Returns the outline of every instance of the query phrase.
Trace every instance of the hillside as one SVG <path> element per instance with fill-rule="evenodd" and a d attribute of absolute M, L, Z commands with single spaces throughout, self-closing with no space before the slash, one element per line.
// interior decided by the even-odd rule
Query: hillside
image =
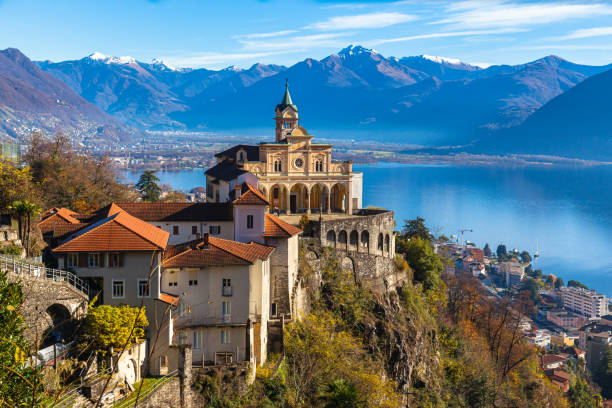
<path fill-rule="evenodd" d="M 64 132 L 78 139 L 86 137 L 110 140 L 128 139 L 128 134 L 123 130 L 124 126 L 97 106 L 86 101 L 63 82 L 41 69 L 18 50 L 9 48 L 0 52 L 0 138 L 14 138 L 20 135 L 26 135 L 36 130 L 42 130 L 48 133 Z"/>
<path fill-rule="evenodd" d="M 506 133 L 506 148 L 511 141 L 515 149 L 521 152 L 536 154 L 562 155 L 573 157 L 587 157 L 612 162 L 612 69 L 608 71 L 592 76 L 566 92 L 554 98 L 532 115 L 520 126 L 511 130 Z"/>

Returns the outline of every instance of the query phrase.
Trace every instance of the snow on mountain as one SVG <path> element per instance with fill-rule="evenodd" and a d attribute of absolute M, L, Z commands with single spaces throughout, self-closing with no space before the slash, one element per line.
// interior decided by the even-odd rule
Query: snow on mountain
<path fill-rule="evenodd" d="M 424 54 L 419 57 L 441 64 L 452 65 L 472 65 L 470 64 L 464 63 L 464 62 L 458 59 L 450 58 L 439 56 L 435 56 Z"/>
<path fill-rule="evenodd" d="M 340 51 L 337 55 L 342 56 L 351 56 L 361 54 L 378 54 L 378 52 L 377 51 L 373 49 L 369 49 L 358 45 L 357 46 L 353 45 L 349 45 Z"/>
<path fill-rule="evenodd" d="M 118 57 L 108 56 L 98 52 L 94 52 L 86 58 L 93 61 L 106 63 L 107 64 L 119 64 L 123 65 L 128 64 L 135 64 L 136 60 L 132 57 L 128 56 L 122 56 Z"/>
<path fill-rule="evenodd" d="M 169 64 L 163 60 L 158 58 L 154 58 L 152 61 L 152 65 L 153 65 L 159 68 L 171 71 L 179 71 L 183 70 L 181 68 L 177 68 Z"/>

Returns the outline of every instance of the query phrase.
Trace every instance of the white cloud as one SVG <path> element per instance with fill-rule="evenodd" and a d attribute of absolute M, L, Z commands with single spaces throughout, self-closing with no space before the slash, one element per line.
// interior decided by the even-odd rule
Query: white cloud
<path fill-rule="evenodd" d="M 607 36 L 612 35 L 612 26 L 608 27 L 597 27 L 585 29 L 579 29 L 572 32 L 566 36 L 561 37 L 557 39 L 563 40 L 574 39 L 578 39 L 602 36 Z"/>
<path fill-rule="evenodd" d="M 295 33 L 298 32 L 295 30 L 284 30 L 280 31 L 264 33 L 259 33 L 249 34 L 237 36 L 237 38 L 246 38 L 250 39 L 265 38 L 278 37 Z"/>
<path fill-rule="evenodd" d="M 550 3 L 516 3 L 504 1 L 466 1 L 453 4 L 447 7 L 448 17 L 437 21 L 432 24 L 447 24 L 454 27 L 469 28 L 517 27 L 558 22 L 572 19 L 593 17 L 612 14 L 612 5 L 600 3 L 587 3 L 583 4 L 554 2 Z"/>
<path fill-rule="evenodd" d="M 469 30 L 463 31 L 441 32 L 409 36 L 374 40 L 366 42 L 369 45 L 378 45 L 382 44 L 418 40 L 425 39 L 468 36 L 485 35 L 491 35 L 521 32 L 526 30 L 521 29 L 507 28 L 501 28 L 503 29 L 481 30 Z"/>
<path fill-rule="evenodd" d="M 351 34 L 349 33 L 330 33 L 326 34 L 320 34 L 286 37 L 279 41 L 264 41 L 238 40 L 242 43 L 244 50 L 257 51 L 265 51 L 300 48 L 305 49 L 321 47 L 341 47 L 345 45 L 345 41 L 337 39 L 339 38 Z"/>
<path fill-rule="evenodd" d="M 357 15 L 332 17 L 326 20 L 308 25 L 306 28 L 322 30 L 336 30 L 361 29 L 382 28 L 401 23 L 417 20 L 417 16 L 406 14 L 395 12 L 375 12 L 371 13 Z"/>

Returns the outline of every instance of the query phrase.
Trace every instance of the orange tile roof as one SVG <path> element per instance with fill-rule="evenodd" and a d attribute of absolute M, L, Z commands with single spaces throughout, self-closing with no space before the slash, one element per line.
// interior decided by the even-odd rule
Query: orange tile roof
<path fill-rule="evenodd" d="M 91 224 L 71 235 L 67 240 L 52 251 L 57 252 L 90 252 L 95 251 L 99 252 L 114 251 L 146 251 L 166 249 L 169 233 L 135 217 L 122 210 L 113 212 L 117 209 L 111 206 L 109 213 L 114 213 L 108 217 Z"/>
<path fill-rule="evenodd" d="M 107 216 L 112 206 L 119 207 L 134 216 L 143 220 L 151 222 L 172 221 L 232 221 L 233 217 L 232 207 L 231 203 L 174 203 L 158 202 L 152 203 L 136 202 L 130 203 L 116 203 L 102 208 L 97 211 L 97 215 Z"/>
<path fill-rule="evenodd" d="M 243 190 L 245 190 L 237 200 L 236 198 L 233 202 L 234 205 L 269 205 L 268 201 L 262 193 L 257 189 L 248 183 L 243 183 Z"/>
<path fill-rule="evenodd" d="M 54 227 L 58 225 L 73 224 L 79 224 L 81 220 L 74 218 L 80 215 L 66 208 L 53 208 L 48 210 L 43 214 L 42 219 L 38 224 L 39 228 L 43 234 L 53 231 Z"/>
<path fill-rule="evenodd" d="M 169 304 L 173 306 L 177 306 L 179 301 L 179 296 L 173 295 L 163 292 L 160 293 L 160 297 L 159 299 L 163 302 Z"/>
<path fill-rule="evenodd" d="M 265 213 L 265 227 L 263 237 L 288 237 L 304 232 L 299 228 L 294 226 L 269 213 Z"/>
<path fill-rule="evenodd" d="M 206 246 L 206 238 L 193 241 L 187 243 L 170 246 L 164 254 L 164 258 L 162 262 L 162 267 L 201 266 L 226 265 L 247 265 L 252 264 L 258 259 L 267 259 L 274 250 L 274 248 L 253 242 L 245 243 L 210 237 Z"/>

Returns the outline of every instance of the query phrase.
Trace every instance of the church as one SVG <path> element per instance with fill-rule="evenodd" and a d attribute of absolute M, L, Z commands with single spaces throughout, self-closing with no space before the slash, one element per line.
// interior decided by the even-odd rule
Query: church
<path fill-rule="evenodd" d="M 313 137 L 300 123 L 298 107 L 293 102 L 286 83 L 283 99 L 275 108 L 276 133 L 274 142 L 263 142 L 257 145 L 238 145 L 217 154 L 217 164 L 206 172 L 207 202 L 227 202 L 232 200 L 235 188 L 246 182 L 257 187 L 269 201 L 271 211 L 287 214 L 306 213 L 342 213 L 351 214 L 362 206 L 362 173 L 353 171 L 351 161 L 332 161 L 332 144 L 314 142 Z"/>

